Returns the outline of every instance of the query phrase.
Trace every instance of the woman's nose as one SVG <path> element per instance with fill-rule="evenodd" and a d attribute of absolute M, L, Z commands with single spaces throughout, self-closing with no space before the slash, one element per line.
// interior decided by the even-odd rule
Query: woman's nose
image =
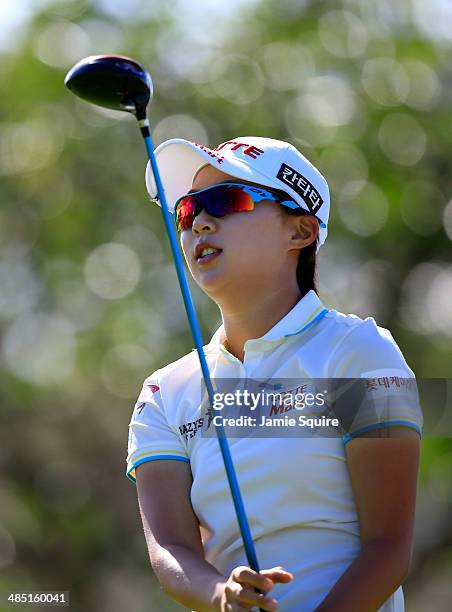
<path fill-rule="evenodd" d="M 215 219 L 212 217 L 203 209 L 194 219 L 192 227 L 192 232 L 197 235 L 202 232 L 210 232 L 215 231 L 216 227 L 215 223 Z"/>

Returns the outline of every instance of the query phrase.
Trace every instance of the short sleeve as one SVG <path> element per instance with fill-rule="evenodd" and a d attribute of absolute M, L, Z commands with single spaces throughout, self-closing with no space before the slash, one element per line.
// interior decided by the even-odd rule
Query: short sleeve
<path fill-rule="evenodd" d="M 361 434 L 375 429 L 392 426 L 404 426 L 415 430 L 422 437 L 423 416 L 420 404 L 415 375 L 406 362 L 400 349 L 389 331 L 376 325 L 374 319 L 368 318 L 358 325 L 348 334 L 337 348 L 332 365 L 332 377 L 346 379 L 354 391 L 348 396 L 354 400 L 348 404 L 349 417 L 347 431 L 343 438 L 344 444 Z"/>
<path fill-rule="evenodd" d="M 168 459 L 189 462 L 189 457 L 178 435 L 169 424 L 165 413 L 157 371 L 144 382 L 142 389 L 134 408 L 129 426 L 127 465 L 126 475 L 132 482 L 136 482 L 135 468 L 141 464 L 152 460 Z"/>

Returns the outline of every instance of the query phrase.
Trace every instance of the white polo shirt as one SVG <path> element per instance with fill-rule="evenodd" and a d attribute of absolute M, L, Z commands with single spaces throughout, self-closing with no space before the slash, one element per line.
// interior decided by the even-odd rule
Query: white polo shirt
<path fill-rule="evenodd" d="M 270 593 L 279 600 L 281 612 L 307 612 L 315 609 L 360 551 L 359 526 L 347 465 L 344 446 L 350 438 L 373 426 L 361 423 L 345 437 L 230 437 L 229 444 L 260 566 L 266 569 L 280 564 L 295 575 L 291 584 L 275 586 Z M 247 563 L 217 438 L 201 436 L 205 413 L 201 404 L 201 372 L 197 353 L 194 348 L 191 353 L 156 371 L 145 381 L 130 421 L 127 464 L 127 476 L 135 482 L 135 468 L 146 461 L 168 459 L 189 462 L 193 478 L 190 501 L 199 520 L 206 560 L 226 576 L 235 567 Z M 415 378 L 388 330 L 377 326 L 373 318 L 363 319 L 325 308 L 316 293 L 311 290 L 263 337 L 246 341 L 243 363 L 225 349 L 223 325 L 219 328 L 204 349 L 212 378 L 265 379 L 296 379 L 366 378 L 384 386 L 402 378 Z M 403 424 L 416 430 L 421 436 L 422 418 L 420 411 L 405 409 L 401 403 L 380 425 Z M 386 612 L 400 612 L 404 610 L 403 592 L 400 586 L 380 610 Z"/>

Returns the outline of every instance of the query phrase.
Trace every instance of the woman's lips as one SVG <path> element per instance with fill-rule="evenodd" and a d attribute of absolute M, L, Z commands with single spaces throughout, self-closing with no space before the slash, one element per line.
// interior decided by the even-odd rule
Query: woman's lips
<path fill-rule="evenodd" d="M 223 251 L 219 250 L 214 253 L 201 257 L 196 260 L 198 264 L 202 266 L 207 264 L 209 263 L 218 257 L 222 252 Z"/>
<path fill-rule="evenodd" d="M 205 250 L 211 250 L 222 251 L 222 249 L 216 245 L 209 242 L 205 240 L 202 240 L 196 245 L 193 253 L 196 260 L 200 257 Z"/>

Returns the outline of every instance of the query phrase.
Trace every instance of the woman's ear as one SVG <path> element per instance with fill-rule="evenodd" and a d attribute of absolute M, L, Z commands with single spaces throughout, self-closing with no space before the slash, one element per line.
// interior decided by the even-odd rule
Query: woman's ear
<path fill-rule="evenodd" d="M 316 240 L 319 230 L 319 225 L 317 220 L 315 217 L 307 215 L 303 215 L 301 216 L 295 216 L 289 217 L 292 223 L 291 248 L 301 249 L 307 246 Z"/>

